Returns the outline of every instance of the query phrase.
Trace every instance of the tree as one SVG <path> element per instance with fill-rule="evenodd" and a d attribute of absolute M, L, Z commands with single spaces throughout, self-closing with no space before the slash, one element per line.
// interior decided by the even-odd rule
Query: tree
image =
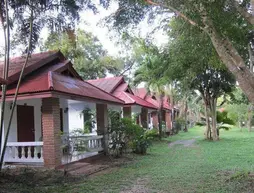
<path fill-rule="evenodd" d="M 207 127 L 206 134 L 206 138 L 216 140 L 220 139 L 217 133 L 217 122 L 216 117 L 217 109 L 216 111 L 218 97 L 222 95 L 223 94 L 231 92 L 233 87 L 235 83 L 235 81 L 231 74 L 226 70 L 219 70 L 211 68 L 207 68 L 205 69 L 204 69 L 203 73 L 197 75 L 197 76 L 192 82 L 192 87 L 200 92 L 205 105 L 206 121 Z M 210 117 L 212 121 L 211 128 L 210 126 Z"/>
<path fill-rule="evenodd" d="M 120 58 L 116 58 L 108 55 L 106 50 L 104 50 L 102 45 L 99 40 L 90 33 L 86 32 L 83 30 L 79 29 L 75 31 L 68 28 L 66 31 L 60 34 L 56 32 L 50 34 L 45 43 L 45 49 L 54 50 L 60 49 L 66 57 L 70 59 L 74 63 L 74 67 L 84 79 L 92 79 L 101 78 L 105 77 L 108 73 L 119 75 L 121 70 L 124 66 L 124 59 Z"/>
<path fill-rule="evenodd" d="M 159 52 L 160 52 L 158 48 L 150 42 L 146 42 L 144 39 L 138 38 L 133 41 L 133 58 L 138 66 L 134 74 L 134 78 L 133 82 L 135 86 L 136 85 L 142 82 L 145 82 L 147 88 L 150 93 L 151 94 L 155 96 L 159 104 L 158 111 L 159 132 L 159 136 L 161 139 L 162 135 L 162 120 L 163 102 L 166 95 L 169 94 L 169 88 L 166 92 L 165 88 L 165 84 L 164 80 L 162 76 L 163 72 L 162 66 L 159 65 L 161 60 Z"/>
<path fill-rule="evenodd" d="M 247 47 L 250 41 L 249 34 L 253 28 L 253 7 L 248 0 L 239 1 L 235 0 L 231 1 L 220 0 L 212 1 L 203 0 L 199 1 L 176 1 L 172 0 L 154 1 L 150 0 L 128 1 L 118 0 L 119 4 L 119 8 L 113 17 L 113 25 L 122 28 L 127 26 L 129 24 L 136 24 L 143 20 L 147 14 L 153 17 L 160 12 L 161 13 L 169 12 L 174 14 L 174 18 L 180 18 L 184 21 L 189 23 L 192 26 L 205 33 L 209 38 L 220 59 L 225 65 L 229 71 L 233 74 L 238 82 L 240 87 L 252 103 L 254 102 L 254 76 L 247 67 L 248 59 L 246 59 Z M 167 26 L 168 17 L 164 21 Z M 166 26 L 158 26 L 162 28 Z"/>
<path fill-rule="evenodd" d="M 234 85 L 235 81 L 234 79 L 221 63 L 219 58 L 207 34 L 192 26 L 185 27 L 189 24 L 179 19 L 175 19 L 170 23 L 171 30 L 169 34 L 172 38 L 168 46 L 164 48 L 162 52 L 156 52 L 156 57 L 157 61 L 156 65 L 147 64 L 140 67 L 140 72 L 146 72 L 147 77 L 152 78 L 158 81 L 162 81 L 175 82 L 179 88 L 179 92 L 183 99 L 183 111 L 182 115 L 186 120 L 187 110 L 187 99 L 190 94 L 185 91 L 192 90 L 199 90 L 202 96 L 205 106 L 207 128 L 206 137 L 210 139 L 218 140 L 216 118 L 216 110 L 217 98 L 223 94 L 231 91 L 231 89 Z M 210 124 L 210 118 L 212 118 L 212 127 Z M 210 132 L 212 128 L 213 132 Z M 149 54 L 150 58 L 151 54 Z"/>

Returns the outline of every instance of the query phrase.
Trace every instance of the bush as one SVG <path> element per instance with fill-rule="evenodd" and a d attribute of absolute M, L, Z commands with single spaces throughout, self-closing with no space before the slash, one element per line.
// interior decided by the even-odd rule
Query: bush
<path fill-rule="evenodd" d="M 204 122 L 196 122 L 196 125 L 199 126 L 205 126 L 207 124 Z"/>
<path fill-rule="evenodd" d="M 148 130 L 145 131 L 145 135 L 148 137 L 151 137 L 153 139 L 159 137 L 158 130 L 156 128 L 152 128 L 154 129 Z"/>
<path fill-rule="evenodd" d="M 133 149 L 131 150 L 136 153 L 145 154 L 147 149 L 150 145 L 151 144 L 150 140 L 154 134 L 154 132 L 146 133 L 144 129 L 135 123 L 135 121 L 131 119 L 127 118 L 119 118 L 119 116 L 116 116 L 116 113 L 112 112 L 108 114 L 110 115 L 110 121 L 111 123 L 109 129 L 108 128 L 110 138 L 109 139 L 109 150 L 111 155 L 115 157 L 119 157 L 123 154 L 125 150 L 129 149 Z"/>
<path fill-rule="evenodd" d="M 173 123 L 173 129 L 172 127 L 173 134 L 178 134 L 179 131 L 182 130 L 182 126 L 183 127 L 185 122 L 184 119 L 180 118 L 179 118 L 175 119 L 175 121 Z"/>

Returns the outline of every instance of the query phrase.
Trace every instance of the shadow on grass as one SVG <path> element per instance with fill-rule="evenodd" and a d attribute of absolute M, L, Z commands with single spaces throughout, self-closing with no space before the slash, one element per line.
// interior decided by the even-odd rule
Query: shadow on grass
<path fill-rule="evenodd" d="M 84 178 L 78 178 L 74 176 L 69 176 L 71 175 L 66 176 L 63 172 L 57 170 L 35 169 L 24 167 L 20 168 L 14 169 L 4 169 L 0 175 L 0 188 L 1 186 L 0 192 L 47 192 L 47 189 L 51 187 L 64 186 L 68 183 L 69 184 L 76 182 Z"/>

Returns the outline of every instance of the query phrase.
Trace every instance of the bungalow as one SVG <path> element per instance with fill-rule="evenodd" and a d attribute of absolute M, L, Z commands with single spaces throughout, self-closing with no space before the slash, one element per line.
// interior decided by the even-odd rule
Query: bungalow
<path fill-rule="evenodd" d="M 172 115 L 172 108 L 169 101 L 168 101 L 167 97 L 164 96 L 163 98 L 162 109 L 163 107 L 162 114 L 162 121 L 165 122 L 166 128 L 166 132 L 169 133 L 171 132 L 172 126 L 172 116 L 176 116 L 174 115 Z M 156 107 L 157 111 L 158 110 L 160 106 L 159 98 L 158 100 L 157 96 L 153 95 L 152 94 L 148 92 L 146 88 L 138 88 L 134 90 L 135 95 L 152 104 Z M 152 123 L 154 128 L 158 128 L 158 112 L 154 110 L 151 114 Z"/>
<path fill-rule="evenodd" d="M 60 51 L 51 51 L 31 55 L 24 71 L 24 76 L 19 91 L 17 105 L 15 108 L 14 114 L 7 143 L 7 148 L 5 154 L 5 163 L 26 163 L 39 164 L 51 168 L 55 168 L 67 162 L 62 148 L 64 142 L 63 138 L 70 133 L 72 129 L 78 127 L 82 128 L 83 125 L 78 126 L 76 122 L 82 111 L 87 107 L 92 108 L 96 111 L 97 125 L 97 136 L 91 136 L 84 138 L 90 151 L 98 152 L 103 150 L 107 151 L 106 147 L 107 137 L 107 108 L 123 106 L 124 102 L 118 98 L 98 88 L 82 79 L 72 66 L 72 63 L 64 57 Z M 5 107 L 4 130 L 5 135 L 11 109 L 14 108 L 12 102 L 16 88 L 17 81 L 24 63 L 25 59 L 24 57 L 11 58 L 7 88 L 7 102 Z M 3 63 L 0 63 L 0 74 L 2 74 L 3 68 Z M 76 159 L 83 158 L 80 156 Z M 67 139 L 72 141 L 72 138 Z"/>
<path fill-rule="evenodd" d="M 133 92 L 128 83 L 126 83 L 122 75 L 118 77 L 113 77 L 103 78 L 92 80 L 88 80 L 88 82 L 114 96 L 121 100 L 123 100 L 125 104 L 122 110 L 123 114 L 123 117 L 130 117 L 135 114 L 138 115 L 137 118 L 137 123 L 141 125 L 141 126 L 145 128 L 149 128 L 149 124 L 151 125 L 149 121 L 150 120 L 150 113 L 156 110 L 157 108 L 156 106 L 141 98 L 137 96 L 135 96 Z"/>

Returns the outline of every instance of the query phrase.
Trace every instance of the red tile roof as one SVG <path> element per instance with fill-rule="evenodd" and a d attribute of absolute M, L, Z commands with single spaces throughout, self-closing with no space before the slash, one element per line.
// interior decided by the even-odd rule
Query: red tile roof
<path fill-rule="evenodd" d="M 123 83 L 116 87 L 114 91 L 112 92 L 113 94 L 119 92 L 126 91 L 128 88 L 128 83 L 124 83 L 126 82 Z"/>
<path fill-rule="evenodd" d="M 151 109 L 157 109 L 157 107 L 150 103 L 142 99 L 137 96 L 121 91 L 123 92 L 118 92 L 115 96 L 124 101 L 125 103 L 125 105 L 137 105 Z"/>
<path fill-rule="evenodd" d="M 124 78 L 121 76 L 119 77 L 111 77 L 96 79 L 92 80 L 88 80 L 86 81 L 101 89 L 109 93 L 112 93 L 121 82 L 124 82 Z"/>
<path fill-rule="evenodd" d="M 139 97 L 134 95 L 131 93 L 127 93 L 126 90 L 127 90 L 129 86 L 128 83 L 125 82 L 123 77 L 111 77 L 109 78 L 104 78 L 93 80 L 88 80 L 90 83 L 106 91 L 107 92 L 112 93 L 112 94 L 125 102 L 125 105 L 137 105 L 152 109 L 156 109 L 156 107 L 152 104 L 144 100 Z"/>
<path fill-rule="evenodd" d="M 138 89 L 133 89 L 133 91 L 135 95 L 140 97 L 141 98 L 145 99 L 147 102 L 151 103 L 158 108 L 159 108 L 160 105 L 158 100 L 157 99 L 152 97 L 148 92 L 146 88 L 136 88 Z M 166 97 L 163 97 L 163 108 L 167 110 L 170 110 L 171 108 L 170 104 L 168 102 Z"/>
<path fill-rule="evenodd" d="M 50 92 L 54 91 L 62 93 L 71 94 L 76 96 L 85 97 L 83 98 L 97 99 L 103 101 L 110 102 L 118 104 L 124 104 L 124 102 L 120 100 L 116 97 L 107 93 L 106 92 L 101 90 L 89 83 L 84 81 L 65 76 L 55 72 L 50 71 L 47 73 L 42 73 L 39 75 L 34 75 L 25 80 L 21 85 L 20 89 L 19 90 L 19 95 L 24 94 L 29 94 L 41 92 L 50 91 Z M 15 92 L 15 88 L 14 88 L 7 90 L 7 95 L 13 95 Z"/>
<path fill-rule="evenodd" d="M 50 62 L 57 59 L 58 58 L 64 58 L 64 57 L 60 51 L 47 51 L 49 52 L 44 52 L 40 53 L 32 54 L 28 61 L 27 65 L 24 72 L 24 76 L 28 74 Z M 8 83 L 13 83 L 13 82 L 18 80 L 20 72 L 26 59 L 25 56 L 21 56 L 19 57 L 15 57 L 10 59 L 8 75 Z M 0 76 L 2 76 L 3 72 L 4 65 L 4 61 L 0 61 Z"/>
<path fill-rule="evenodd" d="M 146 96 L 148 92 L 146 89 L 147 88 L 136 88 L 134 89 L 133 90 L 133 91 L 135 95 L 141 97 L 139 98 L 145 99 Z"/>
<path fill-rule="evenodd" d="M 87 82 L 84 82 L 82 78 L 78 74 L 72 66 L 71 62 L 67 60 L 60 51 L 49 51 L 45 52 L 36 54 L 32 54 L 28 61 L 27 67 L 25 68 L 24 75 L 25 75 L 21 83 L 19 92 L 19 96 L 23 96 L 25 93 L 27 98 L 33 98 L 33 93 L 48 92 L 52 93 L 53 91 L 59 94 L 67 94 L 72 96 L 79 97 L 91 100 L 102 101 L 109 103 L 119 104 L 123 105 L 124 102 L 112 95 L 94 86 Z M 10 59 L 10 66 L 8 82 L 9 83 L 7 93 L 8 97 L 14 95 L 16 87 L 15 82 L 19 77 L 20 71 L 23 66 L 25 59 L 24 57 L 18 57 Z M 0 62 L 0 76 L 3 70 L 3 62 Z M 62 75 L 58 73 L 66 72 L 66 69 L 70 76 Z"/>

